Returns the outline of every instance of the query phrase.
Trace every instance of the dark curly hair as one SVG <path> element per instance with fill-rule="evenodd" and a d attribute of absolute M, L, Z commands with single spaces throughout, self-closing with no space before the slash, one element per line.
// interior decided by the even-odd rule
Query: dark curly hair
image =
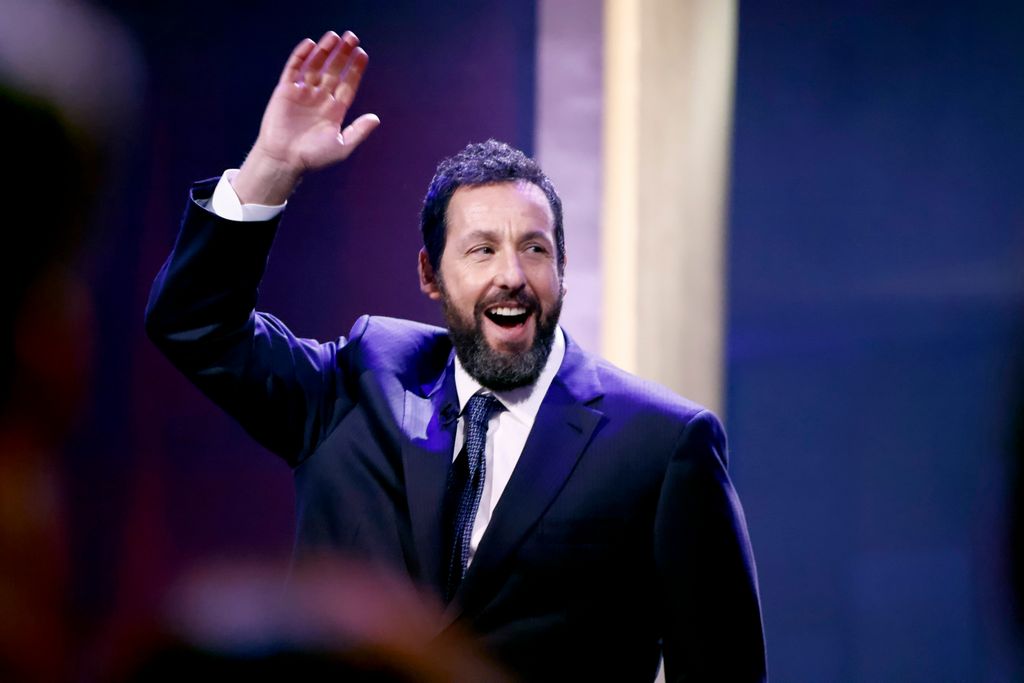
<path fill-rule="evenodd" d="M 421 227 L 425 248 L 432 268 L 438 272 L 446 241 L 446 214 L 449 202 L 455 191 L 462 186 L 477 186 L 516 181 L 528 181 L 539 187 L 547 197 L 553 214 L 558 270 L 563 271 L 565 260 L 562 206 L 561 201 L 550 180 L 535 161 L 519 150 L 505 143 L 490 139 L 485 142 L 471 144 L 457 154 L 440 162 L 426 194 L 421 213 Z"/>

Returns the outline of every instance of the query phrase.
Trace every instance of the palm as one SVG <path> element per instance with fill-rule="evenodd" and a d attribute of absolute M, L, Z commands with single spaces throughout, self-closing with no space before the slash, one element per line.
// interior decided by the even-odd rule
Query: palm
<path fill-rule="evenodd" d="M 271 97 L 264 115 L 257 144 L 263 153 L 302 172 L 317 169 L 346 158 L 379 122 L 374 115 L 363 115 L 342 132 L 340 127 L 351 104 L 368 60 L 366 53 L 358 47 L 358 40 L 350 32 L 341 37 L 329 31 L 316 46 L 308 39 L 295 48 Z"/>

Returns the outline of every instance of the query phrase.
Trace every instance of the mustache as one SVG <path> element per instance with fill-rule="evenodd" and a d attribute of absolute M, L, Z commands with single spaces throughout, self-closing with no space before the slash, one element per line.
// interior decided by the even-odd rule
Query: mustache
<path fill-rule="evenodd" d="M 486 309 L 497 304 L 517 304 L 525 308 L 529 311 L 535 313 L 540 312 L 540 305 L 536 297 L 522 289 L 514 293 L 503 293 L 488 297 L 478 302 L 474 308 L 474 317 L 481 317 Z"/>

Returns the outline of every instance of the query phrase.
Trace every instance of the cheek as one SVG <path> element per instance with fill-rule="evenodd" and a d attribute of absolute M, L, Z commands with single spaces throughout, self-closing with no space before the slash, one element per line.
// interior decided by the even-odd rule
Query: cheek
<path fill-rule="evenodd" d="M 535 295 L 544 302 L 552 302 L 557 300 L 561 294 L 562 284 L 556 270 L 550 269 L 545 269 L 542 273 L 538 273 L 537 277 L 532 279 L 533 287 Z"/>
<path fill-rule="evenodd" d="M 484 298 L 488 292 L 487 279 L 482 279 L 465 272 L 461 272 L 458 277 L 445 281 L 447 290 L 452 303 L 461 308 L 472 310 L 478 302 Z"/>

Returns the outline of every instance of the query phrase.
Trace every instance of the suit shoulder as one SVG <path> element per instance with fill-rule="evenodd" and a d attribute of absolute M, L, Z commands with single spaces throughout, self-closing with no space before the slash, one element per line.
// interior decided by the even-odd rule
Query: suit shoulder
<path fill-rule="evenodd" d="M 604 400 L 613 404 L 622 404 L 631 406 L 634 410 L 645 412 L 676 420 L 683 424 L 687 423 L 698 414 L 710 412 L 706 407 L 678 394 L 662 384 L 639 377 L 620 368 L 603 359 L 596 359 L 595 364 L 605 395 Z"/>
<path fill-rule="evenodd" d="M 446 331 L 442 328 L 418 322 L 383 316 L 364 315 L 359 318 L 352 327 L 346 348 L 351 356 L 351 361 L 358 369 L 387 372 L 401 377 L 413 384 L 420 380 L 429 381 L 431 376 L 436 377 L 437 370 L 446 364 L 451 351 L 451 344 Z"/>
<path fill-rule="evenodd" d="M 647 463 L 653 467 L 650 471 L 655 478 L 660 477 L 671 458 L 682 452 L 691 453 L 695 445 L 702 445 L 696 452 L 703 452 L 703 446 L 713 446 L 709 451 L 717 454 L 722 463 L 726 463 L 726 439 L 724 429 L 716 415 L 704 406 L 680 395 L 659 383 L 639 377 L 623 370 L 602 359 L 592 358 L 594 372 L 601 391 L 599 402 L 592 405 L 602 412 L 606 421 L 605 434 L 610 443 L 623 450 L 634 463 Z"/>

